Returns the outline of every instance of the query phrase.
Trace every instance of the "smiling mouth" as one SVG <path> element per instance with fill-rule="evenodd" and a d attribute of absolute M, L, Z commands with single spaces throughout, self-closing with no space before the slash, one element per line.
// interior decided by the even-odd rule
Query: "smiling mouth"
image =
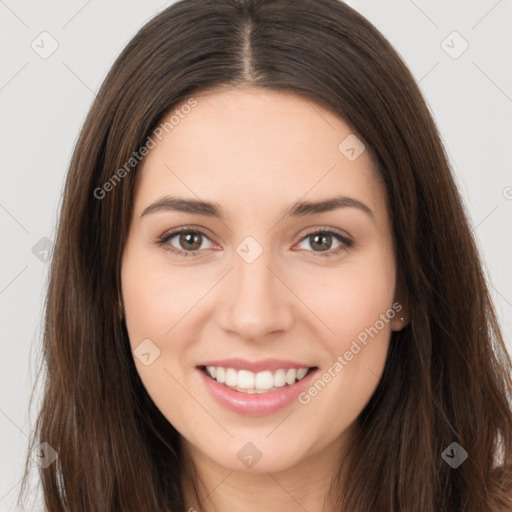
<path fill-rule="evenodd" d="M 231 368 L 227 368 L 216 366 L 200 366 L 199 369 L 203 372 L 211 379 L 229 388 L 243 393 L 258 394 L 273 392 L 290 386 L 302 380 L 313 371 L 318 367 L 287 368 L 283 368 L 272 371 L 268 370 L 257 372 L 242 369 L 238 370 Z"/>

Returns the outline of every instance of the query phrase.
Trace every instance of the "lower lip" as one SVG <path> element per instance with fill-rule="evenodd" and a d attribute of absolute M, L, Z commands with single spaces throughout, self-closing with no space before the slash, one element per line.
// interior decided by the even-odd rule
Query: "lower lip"
<path fill-rule="evenodd" d="M 317 369 L 311 371 L 301 380 L 291 385 L 287 385 L 277 390 L 260 394 L 256 393 L 252 394 L 237 391 L 219 383 L 210 377 L 203 370 L 198 369 L 204 381 L 207 388 L 213 397 L 220 405 L 233 412 L 249 416 L 262 416 L 274 413 L 284 408 L 295 400 L 296 400 L 298 395 L 308 387 Z"/>

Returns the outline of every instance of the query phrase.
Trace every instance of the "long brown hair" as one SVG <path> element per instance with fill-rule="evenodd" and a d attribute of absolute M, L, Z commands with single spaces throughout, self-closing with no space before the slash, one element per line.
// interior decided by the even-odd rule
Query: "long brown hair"
<path fill-rule="evenodd" d="M 154 405 L 137 375 L 123 318 L 119 317 L 120 265 L 132 213 L 133 188 L 137 165 L 100 198 L 97 192 L 130 159 L 170 110 L 200 91 L 239 84 L 291 92 L 327 108 L 346 121 L 371 152 L 387 190 L 398 268 L 407 290 L 410 325 L 392 335 L 384 373 L 376 391 L 358 418 L 359 434 L 351 449 L 350 467 L 333 479 L 331 495 L 336 509 L 363 512 L 474 512 L 512 510 L 512 367 L 492 305 L 473 235 L 435 125 L 412 75 L 384 37 L 367 20 L 339 0 L 180 0 L 156 16 L 137 33 L 115 62 L 92 105 L 75 148 L 66 181 L 47 294 L 43 346 L 45 380 L 44 397 L 30 449 L 45 441 L 59 454 L 54 463 L 40 471 L 46 511 L 182 511 L 185 507 L 181 482 L 185 471 L 179 434 Z M 455 441 L 468 452 L 468 458 L 456 469 L 447 464 L 441 454 Z M 26 458 L 25 489 L 30 458 Z"/>

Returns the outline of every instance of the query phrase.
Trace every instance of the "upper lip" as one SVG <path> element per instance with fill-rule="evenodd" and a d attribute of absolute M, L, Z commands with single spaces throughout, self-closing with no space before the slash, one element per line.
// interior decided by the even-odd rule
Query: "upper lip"
<path fill-rule="evenodd" d="M 228 368 L 232 368 L 236 370 L 247 370 L 256 373 L 267 370 L 272 371 L 279 369 L 288 369 L 293 368 L 297 369 L 302 368 L 310 368 L 315 366 L 295 361 L 276 359 L 265 359 L 257 361 L 251 361 L 241 358 L 229 358 L 231 359 L 215 360 L 204 362 L 198 365 L 199 367 L 208 366 Z"/>

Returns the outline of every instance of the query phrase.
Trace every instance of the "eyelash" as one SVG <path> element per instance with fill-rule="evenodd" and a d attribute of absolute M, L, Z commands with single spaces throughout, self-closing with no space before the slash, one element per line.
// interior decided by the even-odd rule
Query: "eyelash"
<path fill-rule="evenodd" d="M 346 251 L 353 246 L 353 241 L 328 228 L 322 228 L 324 227 L 308 233 L 301 238 L 300 242 L 309 237 L 318 234 L 326 234 L 331 235 L 342 244 L 337 249 L 325 251 L 311 251 L 320 257 L 332 257 Z M 182 233 L 199 233 L 209 239 L 208 234 L 203 230 L 197 227 L 192 228 L 183 227 L 164 234 L 156 240 L 156 244 L 160 247 L 176 236 Z M 180 256 L 188 257 L 191 256 L 198 256 L 200 252 L 199 250 L 193 251 L 182 251 L 170 245 L 164 249 Z"/>

